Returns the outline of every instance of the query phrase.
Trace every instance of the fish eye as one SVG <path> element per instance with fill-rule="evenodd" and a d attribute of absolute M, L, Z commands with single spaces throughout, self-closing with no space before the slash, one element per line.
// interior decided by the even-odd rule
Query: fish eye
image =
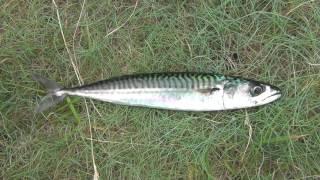
<path fill-rule="evenodd" d="M 250 91 L 250 92 L 253 97 L 256 96 L 260 95 L 261 94 L 265 91 L 265 88 L 263 86 L 259 85 L 252 87 Z"/>

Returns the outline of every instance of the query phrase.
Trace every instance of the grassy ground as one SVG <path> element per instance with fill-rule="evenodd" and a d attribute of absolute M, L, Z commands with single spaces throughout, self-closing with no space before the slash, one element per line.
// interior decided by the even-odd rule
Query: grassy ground
<path fill-rule="evenodd" d="M 56 0 L 67 45 L 83 79 L 87 83 L 117 75 L 140 72 L 185 71 L 217 72 L 232 75 L 237 75 L 269 82 L 278 86 L 283 90 L 284 96 L 281 100 L 271 105 L 245 111 L 198 113 L 179 112 L 115 105 L 93 101 L 100 114 L 87 102 L 92 126 L 93 148 L 96 163 L 101 179 L 120 177 L 120 179 L 157 179 L 258 178 L 303 178 L 320 176 L 320 80 L 320 66 L 315 64 L 320 62 L 320 2 L 316 1 L 293 0 L 289 1 L 228 0 L 224 1 L 168 1 L 154 2 L 141 0 L 134 11 L 135 1 L 105 1 L 91 0 L 85 3 L 78 30 L 75 31 L 81 8 L 79 1 L 70 1 Z M 50 112 L 34 116 L 33 111 L 40 97 L 45 94 L 44 90 L 29 77 L 33 73 L 39 73 L 67 86 L 78 85 L 77 79 L 62 38 L 54 4 L 50 1 L 31 0 L 27 1 L 9 0 L 0 2 L 0 161 L 1 177 L 5 179 L 20 179 L 24 177 L 32 179 L 87 179 L 93 176 L 89 123 L 84 100 L 72 97 L 69 102 L 64 102 Z M 110 35 L 106 35 L 118 27 L 122 27 Z M 253 132 L 250 138 L 250 126 Z"/>

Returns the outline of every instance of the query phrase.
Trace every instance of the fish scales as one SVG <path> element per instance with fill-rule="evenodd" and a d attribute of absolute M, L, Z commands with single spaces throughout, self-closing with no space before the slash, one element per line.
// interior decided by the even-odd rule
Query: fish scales
<path fill-rule="evenodd" d="M 217 83 L 216 76 L 190 73 L 176 73 L 172 74 L 157 74 L 135 75 L 118 77 L 96 82 L 91 84 L 85 85 L 81 87 L 70 88 L 66 88 L 63 90 L 77 91 L 98 89 L 108 90 L 139 89 L 139 90 L 146 89 L 155 89 L 153 88 L 162 89 L 185 89 L 194 90 L 206 88 L 215 88 L 214 84 Z"/>

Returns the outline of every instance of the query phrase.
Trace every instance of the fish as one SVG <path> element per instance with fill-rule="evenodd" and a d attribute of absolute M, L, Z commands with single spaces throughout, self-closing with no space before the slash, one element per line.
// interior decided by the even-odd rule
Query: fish
<path fill-rule="evenodd" d="M 233 76 L 226 76 L 221 74 L 215 73 L 185 72 L 168 72 L 166 73 L 155 73 L 135 74 L 112 77 L 111 78 L 80 86 L 65 88 L 61 86 L 54 81 L 37 74 L 33 74 L 32 78 L 47 88 L 48 94 L 43 97 L 35 109 L 37 113 L 43 112 L 53 106 L 64 100 L 65 96 L 79 96 L 116 104 L 154 108 L 181 111 L 213 111 L 230 110 L 256 107 L 274 102 L 282 96 L 281 91 L 279 88 L 270 84 L 249 79 Z"/>

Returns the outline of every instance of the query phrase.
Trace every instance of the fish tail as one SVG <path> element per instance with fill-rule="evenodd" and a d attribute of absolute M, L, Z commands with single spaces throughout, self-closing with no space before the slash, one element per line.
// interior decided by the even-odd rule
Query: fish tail
<path fill-rule="evenodd" d="M 60 102 L 64 99 L 66 95 L 62 93 L 56 93 L 58 92 L 63 88 L 60 86 L 55 82 L 39 75 L 37 74 L 33 74 L 32 77 L 32 79 L 38 82 L 47 89 L 48 94 L 41 99 L 35 110 L 36 113 L 40 113 L 54 106 Z"/>

